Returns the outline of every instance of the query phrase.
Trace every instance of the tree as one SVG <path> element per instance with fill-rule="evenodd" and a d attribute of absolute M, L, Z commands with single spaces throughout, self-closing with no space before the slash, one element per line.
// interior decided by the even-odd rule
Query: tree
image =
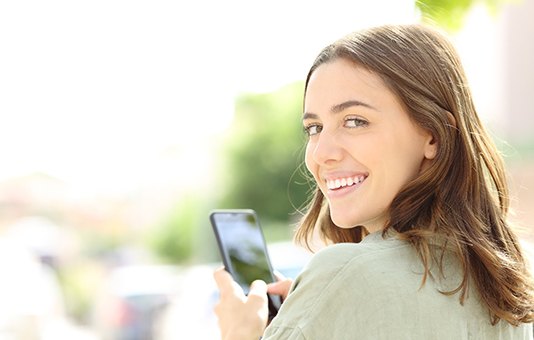
<path fill-rule="evenodd" d="M 465 18 L 470 9 L 477 3 L 484 3 L 489 8 L 492 13 L 496 13 L 500 7 L 506 3 L 513 2 L 515 0 L 433 0 L 415 0 L 416 7 L 421 11 L 422 20 L 426 22 L 430 22 L 439 26 L 449 31 L 457 31 L 462 27 Z"/>
<path fill-rule="evenodd" d="M 237 99 L 234 123 L 224 143 L 223 174 L 224 191 L 219 200 L 218 206 L 222 208 L 251 208 L 256 210 L 262 220 L 285 222 L 289 221 L 296 208 L 300 207 L 305 203 L 310 187 L 303 168 L 303 152 L 305 144 L 305 138 L 300 117 L 302 113 L 303 84 L 299 82 L 284 87 L 272 93 L 258 94 L 243 94 Z"/>

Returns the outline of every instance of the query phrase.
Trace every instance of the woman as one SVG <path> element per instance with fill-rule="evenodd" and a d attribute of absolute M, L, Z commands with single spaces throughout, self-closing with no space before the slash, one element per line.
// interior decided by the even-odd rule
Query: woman
<path fill-rule="evenodd" d="M 222 296 L 216 310 L 223 339 L 353 339 L 531 339 L 534 308 L 533 282 L 517 239 L 506 220 L 509 201 L 503 162 L 476 113 L 461 64 L 451 44 L 438 31 L 419 25 L 373 27 L 350 35 L 325 48 L 312 66 L 306 81 L 303 122 L 307 135 L 306 166 L 315 179 L 317 190 L 296 233 L 296 239 L 309 246 L 315 231 L 330 245 L 318 252 L 288 290 L 289 281 L 281 281 L 268 287 L 262 282 L 254 282 L 247 298 L 223 269 L 214 274 Z M 286 297 L 279 313 L 265 330 L 267 320 L 266 291 Z"/>

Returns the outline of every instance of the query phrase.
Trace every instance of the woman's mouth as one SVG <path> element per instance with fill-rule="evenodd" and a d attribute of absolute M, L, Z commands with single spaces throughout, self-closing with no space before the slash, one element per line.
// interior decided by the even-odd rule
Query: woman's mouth
<path fill-rule="evenodd" d="M 355 186 L 363 182 L 367 177 L 368 176 L 363 175 L 359 175 L 357 176 L 347 177 L 343 178 L 331 179 L 326 180 L 326 185 L 329 191 L 333 191 Z"/>

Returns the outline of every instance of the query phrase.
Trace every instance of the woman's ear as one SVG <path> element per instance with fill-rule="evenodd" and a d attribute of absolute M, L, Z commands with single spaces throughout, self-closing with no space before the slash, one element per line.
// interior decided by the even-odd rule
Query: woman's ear
<path fill-rule="evenodd" d="M 435 158 L 437 153 L 438 144 L 436 139 L 433 135 L 429 133 L 426 140 L 424 147 L 424 155 L 425 159 L 431 160 Z"/>
<path fill-rule="evenodd" d="M 420 171 L 422 172 L 427 170 L 431 165 L 433 163 L 432 160 L 436 157 L 438 144 L 436 139 L 429 133 L 428 133 L 427 137 L 426 135 L 425 143 L 423 147 L 423 153 L 424 157 L 422 161 Z"/>
<path fill-rule="evenodd" d="M 431 132 L 427 130 L 426 133 L 427 133 L 424 148 L 424 154 L 425 160 L 432 160 L 436 157 L 438 150 L 438 140 Z M 444 111 L 446 116 L 447 120 L 446 126 L 452 129 L 457 130 L 457 123 L 455 118 L 453 114 L 448 111 Z"/>

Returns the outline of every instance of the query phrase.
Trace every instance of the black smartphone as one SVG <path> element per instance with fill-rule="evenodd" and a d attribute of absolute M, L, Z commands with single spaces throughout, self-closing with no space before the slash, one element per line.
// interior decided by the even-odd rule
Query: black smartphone
<path fill-rule="evenodd" d="M 257 215 L 254 210 L 246 209 L 241 209 L 237 210 L 216 210 L 211 212 L 210 216 L 210 220 L 219 248 L 223 263 L 226 269 L 233 277 L 236 282 L 242 287 L 245 294 L 248 294 L 250 284 L 255 280 L 260 279 L 268 283 L 275 282 L 275 278 L 269 257 L 263 233 Z M 269 317 L 273 319 L 281 305 L 281 300 L 280 296 L 274 295 L 268 295 L 269 307 Z"/>

